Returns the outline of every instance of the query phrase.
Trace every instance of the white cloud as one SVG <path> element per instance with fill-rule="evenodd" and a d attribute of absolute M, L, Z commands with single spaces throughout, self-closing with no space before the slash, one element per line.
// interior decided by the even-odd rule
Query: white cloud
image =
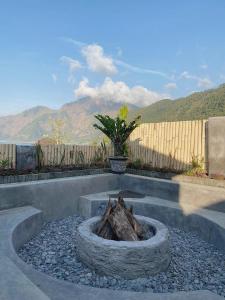
<path fill-rule="evenodd" d="M 149 105 L 168 96 L 168 95 L 158 93 L 150 90 L 142 86 L 134 86 L 131 88 L 125 83 L 121 81 L 116 81 L 115 83 L 112 79 L 107 77 L 104 81 L 100 86 L 91 87 L 87 78 L 84 78 L 79 84 L 78 88 L 74 90 L 75 97 L 80 98 L 80 97 L 89 96 L 94 98 L 96 97 L 103 98 L 107 100 L 110 100 L 114 102 L 124 102 L 141 106 Z"/>
<path fill-rule="evenodd" d="M 115 62 L 116 64 L 125 68 L 130 71 L 142 74 L 149 74 L 158 75 L 165 78 L 170 79 L 170 78 L 166 73 L 156 70 L 148 69 L 137 67 L 120 60 L 115 60 Z"/>
<path fill-rule="evenodd" d="M 195 75 L 191 75 L 189 72 L 185 71 L 180 75 L 181 80 L 182 79 L 193 80 L 197 81 L 197 86 L 201 88 L 210 88 L 213 84 L 213 83 L 209 78 L 203 77 L 204 78 Z"/>
<path fill-rule="evenodd" d="M 81 63 L 77 60 L 75 60 L 71 58 L 66 56 L 62 56 L 60 59 L 60 61 L 68 66 L 69 68 L 68 82 L 68 83 L 73 84 L 77 83 L 76 82 L 76 79 L 74 75 L 74 73 L 78 70 L 82 68 L 82 67 Z"/>
<path fill-rule="evenodd" d="M 86 45 L 85 43 L 78 40 L 73 39 L 68 37 L 61 37 L 61 41 L 62 40 L 66 42 L 70 43 L 77 47 L 82 47 Z"/>
<path fill-rule="evenodd" d="M 117 69 L 111 57 L 105 55 L 102 47 L 96 44 L 92 44 L 90 45 L 84 46 L 82 49 L 82 53 L 86 60 L 88 67 L 91 71 L 96 72 L 102 73 L 108 75 L 113 75 L 117 73 Z"/>
<path fill-rule="evenodd" d="M 56 82 L 58 79 L 57 75 L 54 73 L 52 73 L 51 76 L 54 83 L 56 83 Z"/>
<path fill-rule="evenodd" d="M 137 67 L 127 63 L 121 60 L 112 58 L 112 57 L 105 55 L 103 47 L 97 44 L 87 44 L 78 40 L 73 39 L 68 37 L 62 37 L 61 39 L 66 42 L 70 43 L 81 49 L 81 53 L 85 58 L 89 69 L 94 72 L 102 73 L 109 76 L 116 74 L 118 71 L 117 66 L 125 68 L 126 70 L 142 74 L 151 74 L 156 75 L 172 80 L 171 76 L 163 72 L 156 70 Z M 122 49 L 119 47 L 117 47 L 117 57 L 122 57 Z"/>
<path fill-rule="evenodd" d="M 167 83 L 164 87 L 169 90 L 172 90 L 177 88 L 177 84 L 173 82 L 169 82 L 171 83 Z"/>
<path fill-rule="evenodd" d="M 82 67 L 81 63 L 77 60 L 75 60 L 71 58 L 66 56 L 62 56 L 60 59 L 60 61 L 69 66 L 69 69 L 71 73 L 72 73 L 78 70 L 78 69 L 82 68 Z"/>

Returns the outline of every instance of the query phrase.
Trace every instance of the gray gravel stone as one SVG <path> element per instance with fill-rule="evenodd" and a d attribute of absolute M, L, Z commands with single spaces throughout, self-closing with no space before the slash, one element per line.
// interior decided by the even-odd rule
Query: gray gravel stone
<path fill-rule="evenodd" d="M 169 267 L 166 272 L 144 278 L 140 278 L 132 280 L 126 280 L 122 278 L 116 278 L 105 276 L 100 276 L 82 264 L 74 253 L 76 253 L 76 230 L 78 226 L 84 219 L 78 216 L 73 216 L 49 223 L 47 223 L 41 232 L 19 250 L 19 256 L 26 262 L 33 265 L 36 269 L 59 279 L 67 280 L 71 282 L 97 287 L 109 288 L 117 290 L 128 290 L 146 292 L 164 292 L 187 291 L 203 289 L 212 291 L 220 295 L 225 296 L 225 261 L 224 254 L 219 251 L 212 245 L 200 239 L 196 234 L 189 232 L 185 232 L 177 228 L 169 228 L 171 240 L 172 259 Z"/>

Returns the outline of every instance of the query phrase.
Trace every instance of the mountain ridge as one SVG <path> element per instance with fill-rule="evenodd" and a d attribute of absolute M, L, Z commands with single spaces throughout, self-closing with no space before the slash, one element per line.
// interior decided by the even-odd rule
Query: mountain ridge
<path fill-rule="evenodd" d="M 206 119 L 210 117 L 219 116 L 225 116 L 225 84 L 223 84 L 218 87 L 201 92 L 197 92 L 185 97 L 179 98 L 175 100 L 165 99 L 152 104 L 146 107 L 131 111 L 129 115 L 129 120 L 140 114 L 142 117 L 140 122 L 155 122 L 178 121 L 193 120 L 202 119 Z"/>
<path fill-rule="evenodd" d="M 95 121 L 94 115 L 98 113 L 103 114 L 116 115 L 122 103 L 117 103 L 99 98 L 94 98 L 86 97 L 75 101 L 66 103 L 59 109 L 52 109 L 45 106 L 37 106 L 24 111 L 18 114 L 14 115 L 0 117 L 0 140 L 18 142 L 35 142 L 44 135 L 49 135 L 51 130 L 50 125 L 51 120 L 58 119 L 64 120 L 65 124 L 65 131 L 68 136 L 68 141 L 76 144 L 89 143 L 97 139 L 100 134 L 92 126 Z M 141 122 L 158 122 L 186 120 L 205 119 L 209 117 L 225 115 L 225 83 L 216 88 L 200 92 L 194 93 L 186 97 L 179 98 L 175 100 L 165 99 L 154 103 L 146 107 L 140 108 L 133 105 L 129 105 L 129 120 L 140 114 L 141 116 Z"/>
<path fill-rule="evenodd" d="M 94 115 L 98 113 L 104 114 L 115 115 L 118 111 L 122 103 L 117 103 L 101 99 L 85 97 L 76 101 L 66 103 L 59 109 L 52 109 L 45 106 L 37 106 L 24 111 L 15 115 L 0 117 L 0 140 L 16 142 L 35 142 L 45 135 L 51 135 L 51 121 L 55 119 L 61 119 L 65 122 L 64 130 L 67 136 L 68 142 L 80 144 L 81 143 L 87 143 L 96 139 L 99 135 L 92 125 L 94 122 Z M 133 109 L 138 107 L 129 104 L 129 109 Z"/>

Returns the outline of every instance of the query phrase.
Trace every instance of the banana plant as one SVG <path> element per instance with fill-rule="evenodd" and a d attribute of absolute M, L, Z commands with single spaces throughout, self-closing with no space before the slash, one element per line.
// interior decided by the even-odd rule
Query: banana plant
<path fill-rule="evenodd" d="M 111 116 L 98 114 L 94 117 L 99 121 L 100 125 L 95 123 L 94 128 L 98 129 L 106 135 L 111 141 L 114 147 L 114 155 L 117 156 L 124 156 L 126 147 L 126 142 L 133 130 L 139 126 L 139 123 L 141 116 L 136 117 L 134 120 L 129 123 L 128 123 L 122 118 L 118 116 L 114 118 L 109 117 Z"/>

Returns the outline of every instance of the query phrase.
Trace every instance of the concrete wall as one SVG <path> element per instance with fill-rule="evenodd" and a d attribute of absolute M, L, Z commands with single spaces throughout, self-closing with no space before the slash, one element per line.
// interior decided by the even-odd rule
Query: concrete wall
<path fill-rule="evenodd" d="M 194 184 L 178 182 L 174 182 L 170 180 L 161 179 L 146 177 L 143 176 L 126 174 L 127 175 L 120 176 L 121 188 L 130 190 L 151 196 L 168 200 L 179 203 L 180 205 L 184 204 L 193 206 L 197 208 L 205 208 L 225 212 L 225 189 L 223 188 L 214 187 L 203 185 Z"/>
<path fill-rule="evenodd" d="M 208 161 L 209 175 L 210 177 L 214 177 L 221 176 L 225 178 L 225 117 L 212 117 L 214 118 L 209 118 L 208 125 Z"/>
<path fill-rule="evenodd" d="M 0 210 L 29 205 L 31 205 L 43 211 L 44 216 L 46 220 L 50 220 L 74 214 L 79 212 L 82 199 L 81 196 L 89 194 L 115 190 L 129 190 L 178 203 L 181 206 L 187 205 L 192 206 L 195 210 L 201 208 L 205 208 L 222 212 L 225 212 L 225 189 L 194 184 L 173 182 L 169 180 L 159 179 L 134 175 L 127 175 L 102 174 L 95 175 L 56 179 L 34 182 L 10 184 L 4 184 L 0 185 Z M 85 200 L 81 205 L 85 208 Z"/>
<path fill-rule="evenodd" d="M 115 189 L 117 189 L 119 185 L 118 176 L 111 174 L 102 174 L 98 175 L 93 175 L 59 179 L 45 180 L 36 182 L 9 184 L 4 184 L 0 185 L 0 210 L 27 205 L 31 205 L 43 211 L 45 219 L 49 220 L 74 214 L 78 212 L 78 201 L 80 196 L 82 195 Z"/>

